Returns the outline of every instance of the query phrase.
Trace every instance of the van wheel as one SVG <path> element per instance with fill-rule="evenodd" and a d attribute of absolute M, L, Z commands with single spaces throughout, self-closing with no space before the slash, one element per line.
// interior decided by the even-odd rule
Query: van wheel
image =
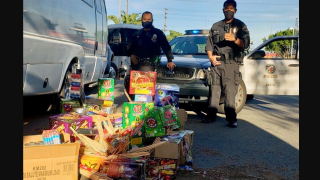
<path fill-rule="evenodd" d="M 118 74 L 118 69 L 115 63 L 113 62 L 111 62 L 110 67 L 109 74 L 105 74 L 104 77 L 105 78 L 110 78 L 114 79 L 114 83 L 118 77 L 119 73 Z"/>
<path fill-rule="evenodd" d="M 67 70 L 63 81 L 62 88 L 61 87 L 60 92 L 59 94 L 60 98 L 64 98 L 69 97 L 70 93 L 71 80 L 72 66 L 71 64 L 69 65 Z"/>
<path fill-rule="evenodd" d="M 235 98 L 236 113 L 238 114 L 242 109 L 244 106 L 246 102 L 247 96 L 246 87 L 243 80 L 241 78 L 239 83 L 238 90 L 238 91 Z M 224 107 L 224 103 L 221 103 L 218 109 L 218 113 L 225 114 Z"/>

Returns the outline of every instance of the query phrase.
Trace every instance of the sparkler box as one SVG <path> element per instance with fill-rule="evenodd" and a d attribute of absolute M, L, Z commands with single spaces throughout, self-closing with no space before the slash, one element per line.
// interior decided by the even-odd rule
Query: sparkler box
<path fill-rule="evenodd" d="M 168 105 L 173 105 L 178 109 L 179 96 L 179 92 L 180 90 L 179 86 L 175 85 L 160 84 L 156 84 L 155 88 L 155 92 L 154 101 L 155 106 L 160 107 Z"/>
<path fill-rule="evenodd" d="M 136 94 L 155 95 L 155 86 L 157 77 L 157 73 L 152 71 L 141 71 L 131 70 L 130 73 L 129 93 L 130 94 Z"/>
<path fill-rule="evenodd" d="M 76 142 L 74 143 L 70 143 L 70 134 L 66 133 L 62 133 L 60 136 L 61 140 L 64 144 L 43 145 L 31 146 L 27 146 L 28 143 L 33 142 L 43 141 L 42 135 L 35 135 L 23 136 L 23 180 L 36 180 L 40 179 L 53 180 L 59 179 L 60 180 L 78 180 L 78 163 L 79 155 L 80 143 Z"/>

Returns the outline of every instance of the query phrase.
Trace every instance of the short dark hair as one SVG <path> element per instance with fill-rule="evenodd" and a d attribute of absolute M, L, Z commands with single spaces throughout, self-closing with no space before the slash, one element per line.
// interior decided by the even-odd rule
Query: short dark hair
<path fill-rule="evenodd" d="M 235 8 L 236 10 L 237 3 L 233 0 L 226 0 L 223 5 L 223 9 L 224 8 L 226 4 L 232 4 Z"/>
<path fill-rule="evenodd" d="M 152 18 L 153 21 L 153 14 L 151 12 L 147 11 L 146 11 L 142 13 L 141 20 L 142 20 L 144 14 L 151 14 Z"/>

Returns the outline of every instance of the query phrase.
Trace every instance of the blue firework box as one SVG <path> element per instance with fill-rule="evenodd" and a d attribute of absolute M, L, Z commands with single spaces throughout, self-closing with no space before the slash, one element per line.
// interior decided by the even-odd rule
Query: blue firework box
<path fill-rule="evenodd" d="M 178 85 L 160 84 L 156 84 L 155 88 L 154 105 L 158 107 L 162 107 L 168 105 L 174 105 L 175 107 L 175 108 L 179 109 L 178 105 L 179 99 L 179 87 Z"/>

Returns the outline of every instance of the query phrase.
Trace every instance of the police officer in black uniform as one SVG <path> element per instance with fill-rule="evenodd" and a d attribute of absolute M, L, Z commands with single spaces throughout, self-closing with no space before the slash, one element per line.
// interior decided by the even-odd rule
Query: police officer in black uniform
<path fill-rule="evenodd" d="M 160 55 L 162 49 L 167 58 L 167 66 L 170 71 L 172 71 L 176 65 L 172 61 L 174 58 L 172 53 L 171 48 L 165 35 L 161 30 L 156 28 L 152 25 L 153 21 L 153 17 L 151 12 L 145 11 L 142 15 L 142 24 L 143 28 L 135 32 L 128 42 L 127 49 L 128 56 L 132 57 L 131 58 L 131 70 L 148 71 L 155 71 L 157 67 L 160 63 L 159 55 Z M 125 77 L 124 84 L 125 87 L 128 91 L 129 85 L 129 75 Z"/>
<path fill-rule="evenodd" d="M 249 48 L 250 37 L 249 36 L 249 32 L 246 25 L 238 19 L 234 18 L 234 15 L 237 11 L 236 7 L 237 5 L 234 0 L 226 0 L 223 5 L 223 12 L 226 18 L 213 24 L 207 38 L 206 51 L 211 62 L 211 65 L 208 78 L 208 83 L 211 89 L 211 93 L 210 104 L 207 116 L 202 122 L 207 123 L 214 122 L 216 118 L 216 115 L 220 100 L 221 92 L 224 92 L 225 98 L 225 106 L 224 107 L 226 119 L 229 123 L 229 127 L 237 127 L 237 115 L 235 109 L 235 98 L 238 88 L 240 75 L 239 68 L 239 63 L 241 63 L 243 59 L 243 54 L 244 50 Z"/>

